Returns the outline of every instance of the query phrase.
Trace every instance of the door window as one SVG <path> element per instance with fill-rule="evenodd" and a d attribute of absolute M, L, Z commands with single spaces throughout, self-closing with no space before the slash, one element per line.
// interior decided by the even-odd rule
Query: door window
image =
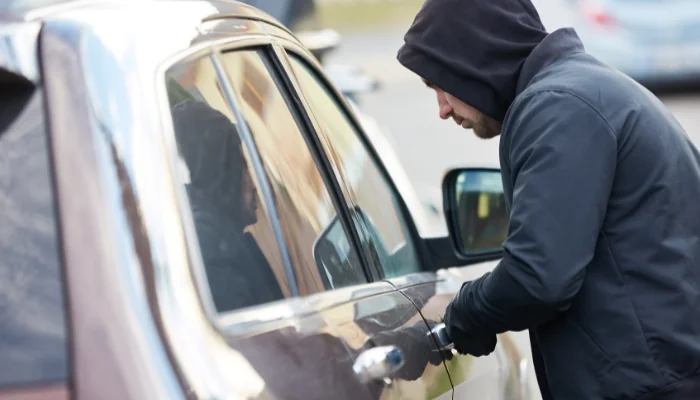
<path fill-rule="evenodd" d="M 282 299 L 290 295 L 279 251 L 268 215 L 262 204 L 258 181 L 252 172 L 250 159 L 240 139 L 240 129 L 225 99 L 211 59 L 205 57 L 172 66 L 165 75 L 179 157 L 180 177 L 187 193 L 202 258 L 214 304 L 219 313 Z"/>
<path fill-rule="evenodd" d="M 295 112 L 291 100 L 286 94 L 264 50 L 251 50 L 225 53 L 222 57 L 223 66 L 237 96 L 237 105 L 255 141 L 273 192 L 283 234 L 295 272 L 300 295 L 305 295 L 331 289 L 368 282 L 367 278 L 351 245 L 344 227 L 337 215 L 336 208 L 302 131 L 303 123 Z"/>
<path fill-rule="evenodd" d="M 321 142 L 327 156 L 331 160 L 337 179 L 345 184 L 349 205 L 354 212 L 353 221 L 363 240 L 363 244 L 372 261 L 378 265 L 386 278 L 392 278 L 420 271 L 420 265 L 408 226 L 400 207 L 397 195 L 394 191 L 356 129 L 345 109 L 315 72 L 299 57 L 290 53 L 290 59 L 293 71 L 298 81 L 320 129 Z"/>

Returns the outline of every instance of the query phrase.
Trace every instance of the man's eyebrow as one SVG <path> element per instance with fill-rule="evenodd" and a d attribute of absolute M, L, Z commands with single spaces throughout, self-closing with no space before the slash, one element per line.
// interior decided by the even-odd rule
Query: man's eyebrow
<path fill-rule="evenodd" d="M 432 88 L 435 86 L 430 82 L 425 79 L 426 78 L 421 78 L 421 80 L 428 88 Z"/>

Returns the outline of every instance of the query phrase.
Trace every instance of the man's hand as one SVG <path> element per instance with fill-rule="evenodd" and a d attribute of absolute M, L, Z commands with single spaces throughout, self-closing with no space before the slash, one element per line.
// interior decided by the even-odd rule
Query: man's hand
<path fill-rule="evenodd" d="M 468 354 L 477 357 L 488 355 L 494 351 L 497 343 L 497 339 L 496 335 L 477 336 L 470 335 L 466 333 L 461 329 L 461 325 L 458 317 L 453 316 L 453 302 L 448 305 L 444 320 L 447 332 L 454 344 L 454 349 L 461 354 Z"/>
<path fill-rule="evenodd" d="M 488 337 L 472 337 L 461 335 L 457 332 L 457 337 L 453 339 L 456 351 L 460 354 L 468 354 L 477 357 L 485 356 L 488 355 L 494 351 L 497 343 L 497 338 L 495 335 Z"/>

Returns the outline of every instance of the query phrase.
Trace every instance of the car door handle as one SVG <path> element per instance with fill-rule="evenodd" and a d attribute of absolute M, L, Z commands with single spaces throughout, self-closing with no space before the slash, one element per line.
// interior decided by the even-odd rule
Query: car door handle
<path fill-rule="evenodd" d="M 361 382 L 366 383 L 370 381 L 390 378 L 396 372 L 405 364 L 404 355 L 398 347 L 394 346 L 379 346 L 364 351 L 358 356 L 353 365 L 353 370 Z"/>
<path fill-rule="evenodd" d="M 437 342 L 437 347 L 436 351 L 450 351 L 454 349 L 454 344 L 452 340 L 449 336 L 446 330 L 446 327 L 444 323 L 440 323 L 433 328 L 430 332 L 433 336 Z"/>

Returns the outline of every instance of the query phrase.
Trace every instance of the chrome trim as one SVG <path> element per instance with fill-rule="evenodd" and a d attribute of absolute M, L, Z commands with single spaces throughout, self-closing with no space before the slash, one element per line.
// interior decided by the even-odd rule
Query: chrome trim
<path fill-rule="evenodd" d="M 297 285 L 297 279 L 283 234 L 283 232 L 270 183 L 267 176 L 264 166 L 253 137 L 243 116 L 237 104 L 237 100 L 233 84 L 226 74 L 220 60 L 221 50 L 216 49 L 211 58 L 225 97 L 237 121 L 239 128 L 240 135 L 251 159 L 256 176 L 260 183 L 260 188 L 262 192 L 262 197 L 265 203 L 266 211 L 273 229 L 288 283 L 291 297 L 299 297 L 299 291 Z"/>
<path fill-rule="evenodd" d="M 260 333 L 280 326 L 293 325 L 293 322 L 283 320 L 301 318 L 328 310 L 341 305 L 354 302 L 359 299 L 366 298 L 388 293 L 395 292 L 394 288 L 386 282 L 375 282 L 372 283 L 327 291 L 304 297 L 299 297 L 241 310 L 220 314 L 216 321 L 218 327 L 223 333 L 233 336 L 243 336 Z"/>
<path fill-rule="evenodd" d="M 4 69 L 18 75 L 23 77 L 33 83 L 38 84 L 40 80 L 38 53 L 38 40 L 41 24 L 36 22 L 30 23 L 19 22 L 17 23 L 0 23 L 0 69 Z"/>

